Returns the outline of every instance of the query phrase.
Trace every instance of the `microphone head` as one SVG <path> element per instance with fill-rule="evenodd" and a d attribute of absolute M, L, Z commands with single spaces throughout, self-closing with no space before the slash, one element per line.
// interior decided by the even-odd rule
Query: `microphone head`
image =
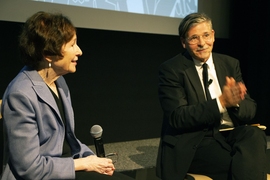
<path fill-rule="evenodd" d="M 102 135 L 103 130 L 101 126 L 99 125 L 93 125 L 90 130 L 90 132 L 93 138 L 100 138 Z"/>

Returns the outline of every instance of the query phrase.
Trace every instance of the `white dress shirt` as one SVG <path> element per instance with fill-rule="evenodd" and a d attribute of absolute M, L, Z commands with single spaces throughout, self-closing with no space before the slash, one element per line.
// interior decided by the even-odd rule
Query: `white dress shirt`
<path fill-rule="evenodd" d="M 212 79 L 212 83 L 209 86 L 209 91 L 212 99 L 216 99 L 220 112 L 222 115 L 221 124 L 228 125 L 226 126 L 234 127 L 233 123 L 230 117 L 229 116 L 226 108 L 223 108 L 218 97 L 222 94 L 221 88 L 220 88 L 215 68 L 212 57 L 212 53 L 210 56 L 210 57 L 205 63 L 207 63 L 208 67 L 208 76 L 209 80 Z M 193 59 L 197 71 L 200 78 L 200 79 L 203 89 L 205 88 L 204 86 L 202 72 L 203 69 L 202 66 L 204 63 L 195 59 Z"/>

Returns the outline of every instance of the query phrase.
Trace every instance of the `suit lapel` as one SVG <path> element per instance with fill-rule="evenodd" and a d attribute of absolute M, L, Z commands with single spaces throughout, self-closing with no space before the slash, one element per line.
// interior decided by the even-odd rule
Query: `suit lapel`
<path fill-rule="evenodd" d="M 62 83 L 64 83 L 63 78 L 64 77 L 60 77 L 56 82 L 58 89 L 59 94 L 62 99 L 64 110 L 65 108 L 65 116 L 67 124 L 71 122 L 73 124 L 69 124 L 72 126 L 70 127 L 74 127 L 73 121 L 70 120 L 74 117 L 72 116 L 74 116 L 72 107 L 71 106 L 70 98 L 69 97 L 69 93 L 67 88 L 65 88 L 66 86 Z"/>
<path fill-rule="evenodd" d="M 197 71 L 194 63 L 192 58 L 191 57 L 188 53 L 185 53 L 184 55 L 187 59 L 186 63 L 183 64 L 187 67 L 186 68 L 185 71 L 188 78 L 191 84 L 191 85 L 194 89 L 200 102 L 205 101 L 205 97 L 203 88 Z"/>
<path fill-rule="evenodd" d="M 225 85 L 226 81 L 225 77 L 227 73 L 225 72 L 227 72 L 222 60 L 220 59 L 213 53 L 213 61 L 215 68 L 217 76 L 221 90 L 221 92 L 224 85 Z"/>
<path fill-rule="evenodd" d="M 195 64 L 194 66 L 187 69 L 186 72 L 191 84 L 193 87 L 197 95 L 197 99 L 198 98 L 200 102 L 203 101 L 205 101 L 205 97 L 203 88 L 201 84 L 201 82 L 198 75 L 197 71 L 195 67 Z"/>
<path fill-rule="evenodd" d="M 37 95 L 41 99 L 49 105 L 56 113 L 59 117 L 61 119 L 62 119 L 57 105 L 53 96 L 51 93 L 51 92 L 45 83 L 37 72 L 36 70 L 29 70 L 28 68 L 25 72 L 26 74 L 29 78 L 33 85 L 33 89 L 34 89 Z M 62 125 L 62 122 L 61 123 Z"/>

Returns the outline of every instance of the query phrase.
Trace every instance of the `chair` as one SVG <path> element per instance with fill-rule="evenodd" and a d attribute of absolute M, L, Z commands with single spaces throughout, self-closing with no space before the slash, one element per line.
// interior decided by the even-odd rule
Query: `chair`
<path fill-rule="evenodd" d="M 205 175 L 195 174 L 188 173 L 185 178 L 184 180 L 211 180 L 213 179 Z"/>
<path fill-rule="evenodd" d="M 257 124 L 250 124 L 250 126 L 255 126 L 263 130 L 265 130 L 267 127 L 263 125 Z M 226 128 L 218 130 L 220 131 L 220 132 L 232 130 L 235 128 L 233 127 L 229 128 Z M 248 126 L 248 125 L 247 124 L 247 126 Z"/>

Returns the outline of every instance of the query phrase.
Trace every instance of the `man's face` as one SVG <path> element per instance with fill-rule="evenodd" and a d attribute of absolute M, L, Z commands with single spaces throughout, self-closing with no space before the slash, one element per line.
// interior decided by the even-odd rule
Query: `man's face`
<path fill-rule="evenodd" d="M 187 49 L 187 50 L 194 59 L 204 62 L 209 59 L 211 53 L 213 48 L 214 40 L 214 30 L 213 30 L 208 22 L 202 22 L 190 28 L 188 32 L 187 31 L 187 36 L 185 39 L 181 38 L 181 41 L 184 48 Z"/>

